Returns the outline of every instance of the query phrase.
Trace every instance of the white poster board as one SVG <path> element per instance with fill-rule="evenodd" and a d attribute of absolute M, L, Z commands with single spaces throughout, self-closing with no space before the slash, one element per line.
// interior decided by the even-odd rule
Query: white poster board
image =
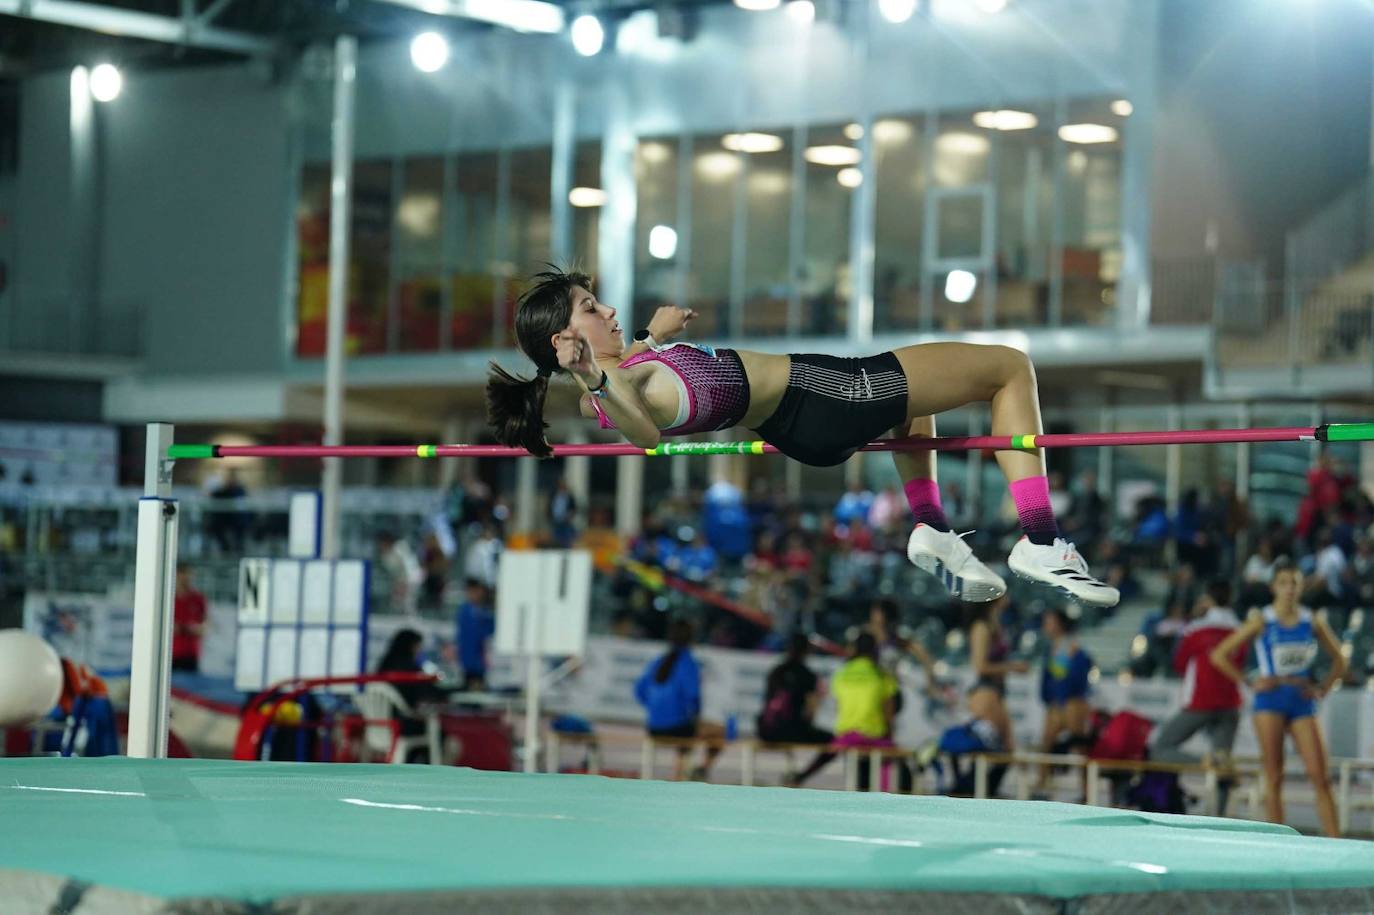
<path fill-rule="evenodd" d="M 586 649 L 592 570 L 591 554 L 586 551 L 540 550 L 503 552 L 500 560 L 496 607 L 496 628 L 493 648 L 496 653 L 550 656 L 582 655 Z"/>

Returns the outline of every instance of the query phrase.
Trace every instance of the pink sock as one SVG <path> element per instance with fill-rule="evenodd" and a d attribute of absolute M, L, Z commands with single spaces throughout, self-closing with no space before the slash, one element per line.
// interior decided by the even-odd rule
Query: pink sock
<path fill-rule="evenodd" d="M 1015 503 L 1021 527 L 1033 544 L 1050 545 L 1060 535 L 1049 496 L 1048 478 L 1041 474 L 1010 483 L 1009 488 Z"/>
<path fill-rule="evenodd" d="M 934 480 L 917 478 L 907 481 L 903 486 L 910 507 L 917 522 L 926 524 L 940 531 L 949 531 L 950 527 L 943 510 L 938 485 Z"/>

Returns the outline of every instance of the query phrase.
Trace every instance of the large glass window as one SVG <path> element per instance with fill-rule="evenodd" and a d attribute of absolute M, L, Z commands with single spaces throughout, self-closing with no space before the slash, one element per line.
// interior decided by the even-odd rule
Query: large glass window
<path fill-rule="evenodd" d="M 694 141 L 691 183 L 691 242 L 688 305 L 699 312 L 695 332 L 702 337 L 719 337 L 728 334 L 731 254 L 735 187 L 743 167 L 742 154 L 726 150 L 719 135 L 698 138 Z"/>
<path fill-rule="evenodd" d="M 806 214 L 803 264 L 800 273 L 803 306 L 802 331 L 808 334 L 844 334 L 847 330 L 848 304 L 852 286 L 849 257 L 852 193 L 857 184 L 858 150 L 842 125 L 825 125 L 809 129 L 806 152 Z"/>
<path fill-rule="evenodd" d="M 990 185 L 993 131 L 975 124 L 972 112 L 944 113 L 938 118 L 931 163 L 932 191 L 927 200 L 927 224 L 934 236 L 926 242 L 934 257 L 931 269 L 934 328 L 941 330 L 954 331 L 983 327 L 988 275 L 985 260 L 990 252 L 984 250 L 985 237 L 990 230 L 992 189 Z"/>
<path fill-rule="evenodd" d="M 359 161 L 354 165 L 351 225 L 351 248 L 346 347 L 350 354 L 380 353 L 386 350 L 386 330 L 389 311 L 393 204 L 393 162 L 389 160 Z"/>
<path fill-rule="evenodd" d="M 1055 133 L 1053 110 L 1022 107 L 997 112 L 997 122 L 1004 126 L 998 132 L 996 196 L 997 216 L 996 261 L 998 284 L 995 323 L 1001 327 L 1035 326 L 1049 323 L 1050 273 L 1053 233 L 1053 176 Z"/>
<path fill-rule="evenodd" d="M 572 207 L 572 252 L 575 264 L 583 271 L 595 274 L 597 270 L 600 207 Z M 585 141 L 577 144 L 574 158 L 572 186 L 601 190 L 601 143 L 597 141 Z"/>
<path fill-rule="evenodd" d="M 677 138 L 654 137 L 641 140 L 636 149 L 635 162 L 637 189 L 637 213 L 635 235 L 634 313 L 641 324 L 646 323 L 656 307 L 673 301 L 677 294 L 676 281 L 680 260 L 681 227 L 677 216 L 679 163 Z"/>
<path fill-rule="evenodd" d="M 454 272 L 451 279 L 452 316 L 450 329 L 452 347 L 458 350 L 493 346 L 494 314 L 497 293 L 495 281 L 497 270 L 497 210 L 499 193 L 500 157 L 497 152 L 471 152 L 457 155 L 455 169 L 455 215 Z"/>
<path fill-rule="evenodd" d="M 1067 122 L 1058 129 L 1064 147 L 1061 203 L 1062 247 L 1062 321 L 1066 324 L 1100 324 L 1108 322 L 1115 309 L 1115 289 L 1121 266 L 1120 228 L 1121 132 L 1124 119 L 1114 114 L 1108 100 L 1075 101 L 1068 106 Z"/>
<path fill-rule="evenodd" d="M 390 160 L 367 160 L 354 164 L 351 218 L 351 255 L 347 287 L 346 352 L 353 355 L 385 352 L 386 348 L 390 296 L 392 228 L 393 164 Z M 299 274 L 296 353 L 300 356 L 319 356 L 325 353 L 327 331 L 330 199 L 330 166 L 324 162 L 304 166 L 297 210 Z"/>
<path fill-rule="evenodd" d="M 432 156 L 404 160 L 404 190 L 395 212 L 397 256 L 397 343 L 399 351 L 431 351 L 439 348 L 442 301 L 444 226 L 443 199 L 444 163 L 442 157 Z"/>
<path fill-rule="evenodd" d="M 298 261 L 298 283 L 295 350 L 297 356 L 322 356 L 326 347 L 326 325 L 328 301 L 328 269 L 330 194 L 330 168 L 328 164 L 308 163 L 303 168 L 296 214 Z"/>
<path fill-rule="evenodd" d="M 552 228 L 551 201 L 552 147 L 513 150 L 509 155 L 510 206 L 507 227 L 507 245 L 505 256 L 509 268 L 506 272 L 518 279 L 540 269 L 552 259 L 551 238 Z"/>
<path fill-rule="evenodd" d="M 912 329 L 920 325 L 921 270 L 925 181 L 923 142 L 919 118 L 885 117 L 874 121 L 872 143 L 875 158 L 876 188 L 875 231 L 874 321 L 877 331 Z"/>
<path fill-rule="evenodd" d="M 743 301 L 743 328 L 747 336 L 786 334 L 788 330 L 788 310 L 791 291 L 789 276 L 789 243 L 791 222 L 793 131 L 770 131 L 738 135 L 731 140 L 731 145 L 746 150 L 745 163 L 746 222 L 748 243 L 745 255 Z"/>

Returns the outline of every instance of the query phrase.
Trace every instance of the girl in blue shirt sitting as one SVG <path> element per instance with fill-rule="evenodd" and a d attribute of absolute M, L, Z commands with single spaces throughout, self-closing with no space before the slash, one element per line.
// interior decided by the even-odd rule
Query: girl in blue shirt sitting
<path fill-rule="evenodd" d="M 647 709 L 646 729 L 651 737 L 710 740 L 719 741 L 724 738 L 723 728 L 718 724 L 700 721 L 701 703 L 701 671 L 690 650 L 693 633 L 690 624 L 681 619 L 670 623 L 668 634 L 670 650 L 647 665 L 635 686 L 636 700 Z M 704 759 L 691 773 L 692 780 L 705 780 L 722 747 L 717 743 L 706 745 Z M 683 745 L 678 748 L 673 779 L 682 780 L 691 746 Z"/>

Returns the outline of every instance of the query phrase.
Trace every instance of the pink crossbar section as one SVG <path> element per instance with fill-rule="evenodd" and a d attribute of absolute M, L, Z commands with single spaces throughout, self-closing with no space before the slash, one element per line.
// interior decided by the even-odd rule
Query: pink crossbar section
<path fill-rule="evenodd" d="M 1257 429 L 1179 430 L 1134 432 L 1045 434 L 1036 436 L 1035 446 L 1047 448 L 1262 442 L 1312 441 L 1316 430 L 1310 426 Z M 345 458 L 393 458 L 416 457 L 417 446 L 371 446 L 274 445 L 270 446 L 218 446 L 219 457 L 304 458 L 340 457 Z M 876 452 L 934 450 L 939 451 L 1006 450 L 1011 448 L 1012 436 L 970 436 L 964 437 L 912 438 L 898 440 L 886 439 L 870 443 L 859 450 Z M 455 445 L 435 445 L 433 457 L 528 457 L 524 449 L 495 445 Z M 645 455 L 645 450 L 629 444 L 555 445 L 555 456 L 604 456 Z M 764 445 L 763 453 L 777 453 L 775 447 Z"/>

